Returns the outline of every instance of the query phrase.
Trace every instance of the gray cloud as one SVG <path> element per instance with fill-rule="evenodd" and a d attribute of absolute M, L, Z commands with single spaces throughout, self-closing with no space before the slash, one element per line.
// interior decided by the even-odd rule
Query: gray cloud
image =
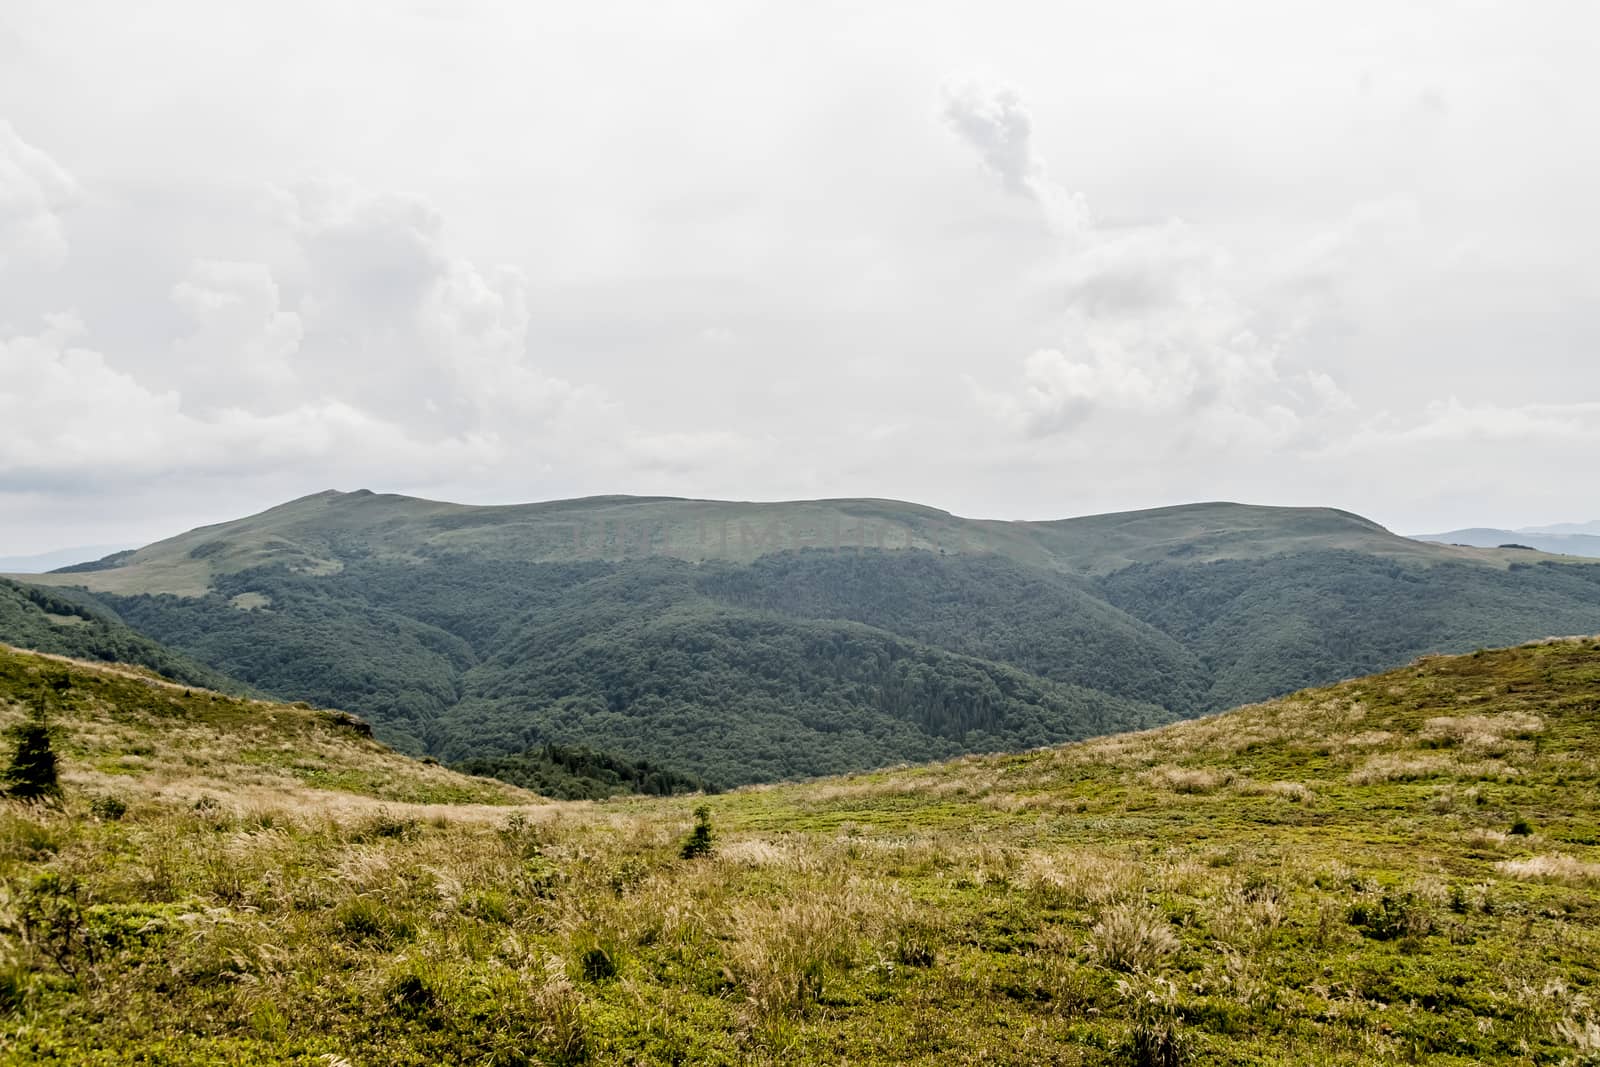
<path fill-rule="evenodd" d="M 78 198 L 77 185 L 73 178 L 43 151 L 23 140 L 9 122 L 0 118 L 0 273 L 28 268 L 58 268 L 69 253 L 61 216 Z"/>
<path fill-rule="evenodd" d="M 1046 179 L 1044 162 L 1036 155 L 1032 141 L 1033 123 L 1018 91 L 1012 88 L 986 88 L 975 83 L 947 90 L 944 116 L 949 125 L 978 152 L 986 166 L 999 177 L 1010 193 L 1038 200 L 1040 187 Z"/>
<path fill-rule="evenodd" d="M 1052 226 L 1068 231 L 1087 223 L 1087 211 L 1082 200 L 1051 179 L 1034 143 L 1033 120 L 1018 89 L 970 82 L 946 89 L 943 116 L 948 126 L 976 151 L 986 168 L 999 178 L 1006 192 L 1036 202 Z"/>
<path fill-rule="evenodd" d="M 299 314 L 282 309 L 279 289 L 267 265 L 253 262 L 202 260 L 194 263 L 188 276 L 173 287 L 172 300 L 191 325 L 191 331 L 175 344 L 184 409 L 211 410 L 234 407 L 260 410 L 281 405 L 301 381 L 293 363 L 304 334 Z"/>

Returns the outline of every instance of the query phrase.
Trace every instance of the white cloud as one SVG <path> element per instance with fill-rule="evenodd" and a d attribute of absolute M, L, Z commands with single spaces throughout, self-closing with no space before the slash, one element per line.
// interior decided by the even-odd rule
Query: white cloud
<path fill-rule="evenodd" d="M 1212 444 L 1256 447 L 1291 441 L 1325 413 L 1347 407 L 1351 401 L 1329 374 L 1316 370 L 1297 372 L 1285 368 L 1284 355 L 1296 328 L 1263 317 L 1242 293 L 1251 283 L 1226 254 L 1189 225 L 1171 222 L 1116 231 L 1089 230 L 1068 250 L 1052 278 L 1067 304 L 1059 327 L 1060 345 L 1036 350 L 1022 361 L 1020 382 L 1010 390 L 973 386 L 981 407 L 1015 431 L 1032 438 L 1074 432 L 1097 418 L 1096 432 L 1104 431 L 1106 416 L 1161 417 L 1160 424 L 1137 424 L 1138 435 L 1165 437 L 1174 448 L 1190 448 L 1197 439 Z"/>
<path fill-rule="evenodd" d="M 448 441 L 424 441 L 345 402 L 332 400 L 305 403 L 278 413 L 260 416 L 234 406 L 201 418 L 184 412 L 178 392 L 153 390 L 111 366 L 100 352 L 71 343 L 83 334 L 83 326 L 69 316 L 52 316 L 39 333 L 0 338 L 0 422 L 7 430 L 0 438 L 0 491 L 14 492 L 42 484 L 101 491 L 126 479 L 224 474 L 239 478 L 295 467 L 317 468 L 326 476 L 365 470 L 424 477 L 467 464 L 493 461 L 498 455 L 488 443 L 470 436 Z"/>
<path fill-rule="evenodd" d="M 1408 417 L 1386 412 L 1364 423 L 1349 440 L 1331 451 L 1337 454 L 1421 445 L 1505 445 L 1532 444 L 1591 447 L 1600 441 L 1600 402 L 1548 402 L 1511 405 L 1488 403 L 1468 404 L 1453 396 L 1431 403 L 1419 414 Z"/>
<path fill-rule="evenodd" d="M 77 184 L 71 176 L 44 152 L 23 140 L 8 121 L 0 118 L 0 272 L 21 268 L 50 269 L 61 266 L 68 254 L 68 243 L 60 216 L 78 200 Z"/>
<path fill-rule="evenodd" d="M 976 151 L 987 169 L 997 176 L 1008 193 L 1036 202 L 1051 225 L 1067 232 L 1087 223 L 1088 213 L 1082 200 L 1051 179 L 1046 164 L 1034 146 L 1032 117 L 1016 88 L 970 82 L 946 88 L 943 115 L 948 126 Z"/>
<path fill-rule="evenodd" d="M 944 116 L 951 127 L 976 149 L 986 166 L 1000 178 L 1008 192 L 1036 199 L 1038 187 L 1046 180 L 1044 163 L 1036 156 L 1032 142 L 1032 118 L 1015 88 L 990 88 L 973 83 L 947 89 Z"/>
<path fill-rule="evenodd" d="M 599 392 L 546 373 L 532 363 L 527 350 L 530 315 L 526 279 L 514 268 L 483 269 L 446 248 L 442 216 L 423 200 L 389 194 L 368 194 L 348 184 L 304 184 L 282 195 L 296 241 L 305 331 L 300 360 L 314 364 L 320 388 L 394 419 L 450 435 L 474 431 L 509 438 L 536 437 L 542 424 L 568 417 L 604 417 L 612 404 Z"/>
<path fill-rule="evenodd" d="M 651 432 L 636 426 L 604 391 L 543 372 L 528 356 L 529 309 L 526 279 L 514 268 L 484 269 L 447 250 L 441 217 L 422 201 L 321 185 L 284 198 L 293 252 L 281 265 L 216 259 L 196 261 L 169 293 L 187 328 L 164 360 L 110 356 L 78 343 L 88 331 L 72 316 L 51 316 L 43 329 L 4 337 L 0 365 L 0 493 L 55 483 L 63 492 L 155 477 L 281 477 L 296 471 L 324 486 L 344 478 L 365 484 L 511 483 L 560 470 L 580 478 L 609 479 L 621 468 L 682 474 L 726 463 L 749 464 L 749 442 L 723 430 Z M 296 307 L 285 307 L 285 291 L 299 294 Z"/>
<path fill-rule="evenodd" d="M 699 430 L 638 434 L 628 440 L 628 451 L 633 461 L 646 470 L 685 473 L 730 466 L 745 466 L 757 460 L 761 444 L 741 435 L 721 430 Z"/>
<path fill-rule="evenodd" d="M 267 266 L 261 263 L 208 260 L 195 262 L 187 278 L 173 287 L 172 300 L 190 322 L 191 332 L 176 343 L 185 407 L 211 408 L 233 406 L 259 409 L 281 399 L 299 380 L 292 362 L 303 338 L 300 315 L 280 308 L 280 291 Z"/>

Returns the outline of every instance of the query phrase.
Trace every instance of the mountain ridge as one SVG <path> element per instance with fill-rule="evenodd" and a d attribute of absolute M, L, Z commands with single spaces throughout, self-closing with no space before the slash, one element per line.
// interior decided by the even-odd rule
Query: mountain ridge
<path fill-rule="evenodd" d="M 1106 573 L 1130 564 L 1164 558 L 1164 545 L 1185 546 L 1189 558 L 1235 558 L 1306 546 L 1349 548 L 1425 562 L 1465 561 L 1505 567 L 1511 559 L 1494 547 L 1482 552 L 1399 537 L 1372 520 L 1342 509 L 1253 505 L 1216 501 L 1051 520 L 970 519 L 930 506 L 883 498 L 836 498 L 772 502 L 701 500 L 681 497 L 606 495 L 508 505 L 465 505 L 394 494 L 325 490 L 274 506 L 251 516 L 204 526 L 146 545 L 105 569 L 30 576 L 37 584 L 74 585 L 114 594 L 159 593 L 202 596 L 216 574 L 279 562 L 311 572 L 340 567 L 337 534 L 360 531 L 370 552 L 412 559 L 420 552 L 466 550 L 540 562 L 649 555 L 748 561 L 770 552 L 808 548 L 861 549 L 879 548 L 1002 554 L 1029 564 L 1080 573 Z"/>

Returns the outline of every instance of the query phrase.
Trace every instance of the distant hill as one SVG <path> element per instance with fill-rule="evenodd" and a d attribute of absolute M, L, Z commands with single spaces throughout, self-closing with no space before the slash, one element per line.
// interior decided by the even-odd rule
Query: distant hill
<path fill-rule="evenodd" d="M 0 573 L 17 574 L 34 574 L 43 573 L 85 562 L 103 558 L 118 551 L 123 546 L 83 546 L 24 556 L 0 557 Z"/>
<path fill-rule="evenodd" d="M 1545 526 L 1524 527 L 1522 532 L 1565 535 L 1569 534 L 1590 535 L 1600 536 L 1600 520 L 1576 523 L 1562 523 Z"/>
<path fill-rule="evenodd" d="M 822 500 L 770 504 L 618 497 L 478 508 L 389 495 L 329 492 L 160 542 L 94 568 L 44 576 L 160 642 L 265 692 L 360 712 L 396 747 L 453 761 L 583 745 L 692 776 L 718 787 L 1047 744 L 1148 726 L 1404 663 L 1413 656 L 1600 629 L 1600 567 L 1529 551 L 1422 544 L 1343 510 L 1212 503 L 1048 522 L 996 522 L 888 500 Z"/>
<path fill-rule="evenodd" d="M 356 559 L 409 563 L 449 556 L 520 563 L 564 563 L 656 558 L 743 563 L 777 552 L 822 549 L 839 551 L 904 550 L 1001 556 L 1025 565 L 1076 574 L 1103 574 L 1133 563 L 1254 558 L 1307 549 L 1346 549 L 1393 559 L 1430 563 L 1458 560 L 1494 563 L 1493 558 L 1400 537 L 1359 516 L 1333 509 L 1261 507 L 1227 503 L 1210 503 L 1047 522 L 1009 522 L 963 518 L 935 508 L 889 500 L 846 499 L 768 503 L 708 501 L 652 497 L 599 497 L 511 506 L 469 506 L 363 491 L 317 493 L 242 519 L 197 529 L 142 548 L 80 574 L 40 576 L 40 580 L 118 594 L 161 593 L 199 597 L 221 576 L 280 564 L 298 573 L 332 575 Z"/>
<path fill-rule="evenodd" d="M 1574 524 L 1540 529 L 1532 528 L 1513 530 L 1486 528 L 1473 528 L 1419 536 L 1417 540 L 1448 545 L 1459 545 L 1490 548 L 1508 545 L 1518 545 L 1551 554 L 1600 559 L 1600 531 L 1595 530 L 1600 523 Z"/>

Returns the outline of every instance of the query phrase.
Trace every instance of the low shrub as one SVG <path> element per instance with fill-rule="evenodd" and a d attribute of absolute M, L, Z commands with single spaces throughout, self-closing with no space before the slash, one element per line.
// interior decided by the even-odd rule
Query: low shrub
<path fill-rule="evenodd" d="M 102 795 L 96 797 L 91 801 L 90 810 L 93 817 L 102 821 L 118 821 L 125 815 L 128 809 L 127 803 L 120 798 L 113 795 Z"/>
<path fill-rule="evenodd" d="M 1434 923 L 1429 905 L 1413 892 L 1397 893 L 1385 892 L 1375 899 L 1358 902 L 1351 907 L 1348 913 L 1348 922 L 1371 939 L 1383 941 L 1426 936 L 1434 931 Z"/>

